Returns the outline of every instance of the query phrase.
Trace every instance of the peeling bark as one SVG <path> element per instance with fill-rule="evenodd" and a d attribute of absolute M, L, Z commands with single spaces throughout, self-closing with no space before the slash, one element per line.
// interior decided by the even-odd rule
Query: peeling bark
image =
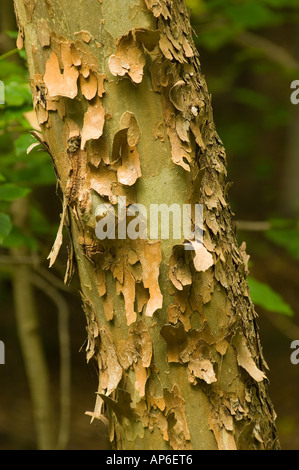
<path fill-rule="evenodd" d="M 225 150 L 214 126 L 210 98 L 193 41 L 188 13 L 183 0 L 147 0 L 134 4 L 129 0 L 92 0 L 88 6 L 66 0 L 42 0 L 38 2 L 15 0 L 16 15 L 19 23 L 19 47 L 24 41 L 27 54 L 34 105 L 45 142 L 53 159 L 64 199 L 62 222 L 68 225 L 72 238 L 66 279 L 72 275 L 75 258 L 80 278 L 83 304 L 87 320 L 87 360 L 95 360 L 99 369 L 99 389 L 93 417 L 109 423 L 110 440 L 117 449 L 275 449 L 279 447 L 276 435 L 274 411 L 268 395 L 268 383 L 256 323 L 256 316 L 247 285 L 247 256 L 243 247 L 238 248 L 227 198 Z M 127 205 L 138 202 L 148 208 L 150 204 L 204 204 L 203 244 L 193 252 L 183 250 L 183 241 L 118 239 L 100 241 L 95 235 L 96 224 L 105 214 L 96 214 L 96 206 L 104 203 L 116 205 L 118 196 L 126 196 Z M 54 262 L 62 241 L 61 227 L 50 258 Z"/>

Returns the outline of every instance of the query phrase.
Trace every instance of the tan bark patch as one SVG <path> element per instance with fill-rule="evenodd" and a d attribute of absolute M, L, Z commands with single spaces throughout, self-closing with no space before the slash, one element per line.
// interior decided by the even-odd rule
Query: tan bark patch
<path fill-rule="evenodd" d="M 102 136 L 105 120 L 105 111 L 102 104 L 100 98 L 96 97 L 93 102 L 88 103 L 88 108 L 84 116 L 84 121 L 82 130 L 81 147 L 82 151 L 85 147 L 87 141 L 94 139 L 94 140 L 98 139 Z"/>
<path fill-rule="evenodd" d="M 59 63 L 56 53 L 52 51 L 51 55 L 46 64 L 46 69 L 44 77 L 45 84 L 48 90 L 49 97 L 64 96 L 73 99 L 77 96 L 78 91 L 77 84 L 79 73 L 76 67 L 72 66 L 70 67 L 66 67 L 63 74 L 61 74 Z"/>
<path fill-rule="evenodd" d="M 143 69 L 145 65 L 145 58 L 143 48 L 141 44 L 137 41 L 132 32 L 131 32 L 126 36 L 124 36 L 117 41 L 117 50 L 116 54 L 111 56 L 109 60 L 109 68 L 112 75 L 117 76 L 123 77 L 127 74 L 131 78 L 133 82 L 137 84 L 141 83 L 143 76 Z"/>
<path fill-rule="evenodd" d="M 87 78 L 85 78 L 81 73 L 80 76 L 79 81 L 82 93 L 85 98 L 89 101 L 93 99 L 96 95 L 98 90 L 98 81 L 97 77 L 95 73 L 91 72 Z"/>
<path fill-rule="evenodd" d="M 152 358 L 152 340 L 147 326 L 142 320 L 130 327 L 127 341 L 120 341 L 118 345 L 118 357 L 122 367 L 126 370 L 131 366 L 133 366 L 135 373 L 135 387 L 141 397 L 145 396 L 145 387 L 149 374 L 148 369 L 150 366 Z"/>

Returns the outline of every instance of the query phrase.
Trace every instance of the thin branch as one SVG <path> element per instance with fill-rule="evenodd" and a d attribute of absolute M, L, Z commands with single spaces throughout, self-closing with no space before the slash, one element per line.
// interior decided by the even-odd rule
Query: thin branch
<path fill-rule="evenodd" d="M 17 48 L 14 49 L 5 53 L 0 56 L 0 61 L 4 60 L 13 55 L 19 52 L 19 49 Z"/>
<path fill-rule="evenodd" d="M 57 289 L 61 291 L 67 292 L 70 293 L 70 292 L 74 293 L 70 287 L 65 285 L 63 281 L 51 273 L 48 268 L 46 269 L 39 265 L 35 267 L 35 271 L 43 278 L 45 279 Z"/>
<path fill-rule="evenodd" d="M 241 46 L 256 49 L 263 52 L 270 60 L 287 69 L 296 71 L 299 70 L 299 62 L 284 48 L 276 44 L 268 39 L 248 31 L 244 31 L 237 37 L 236 37 L 234 41 Z"/>
<path fill-rule="evenodd" d="M 62 291 L 70 293 L 76 293 L 70 287 L 65 285 L 63 281 L 54 275 L 42 266 L 40 265 L 41 261 L 40 257 L 33 255 L 24 256 L 18 255 L 0 255 L 0 265 L 4 265 L 8 266 L 13 265 L 33 265 L 34 270 L 42 277 L 44 278 L 51 284 L 56 288 Z"/>
<path fill-rule="evenodd" d="M 237 227 L 239 230 L 248 231 L 260 232 L 270 230 L 271 226 L 270 222 L 266 221 L 237 221 Z"/>
<path fill-rule="evenodd" d="M 40 260 L 38 256 L 30 255 L 3 255 L 1 256 L 0 257 L 0 264 L 9 265 L 16 265 L 20 264 L 21 265 L 38 265 Z"/>
<path fill-rule="evenodd" d="M 294 323 L 294 321 L 286 316 L 280 314 L 276 314 L 266 311 L 266 315 L 269 320 L 283 335 L 291 340 L 294 340 L 299 338 L 299 326 Z"/>
<path fill-rule="evenodd" d="M 271 61 L 283 67 L 292 71 L 296 71 L 299 70 L 299 63 L 284 47 L 280 46 L 268 39 L 255 33 L 244 31 L 237 36 L 233 37 L 231 41 L 243 47 L 255 49 L 263 53 Z M 202 33 L 216 31 L 220 27 L 224 26 L 229 27 L 229 24 L 223 20 L 215 21 L 208 23 L 194 26 L 194 28 Z"/>

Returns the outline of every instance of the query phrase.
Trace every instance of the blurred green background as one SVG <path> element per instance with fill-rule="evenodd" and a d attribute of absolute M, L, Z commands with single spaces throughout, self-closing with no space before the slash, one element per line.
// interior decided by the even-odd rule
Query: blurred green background
<path fill-rule="evenodd" d="M 291 83 L 299 78 L 299 0 L 187 0 L 203 70 L 212 96 L 216 126 L 227 151 L 229 181 L 233 182 L 229 194 L 230 203 L 235 214 L 240 245 L 245 240 L 250 258 L 250 289 L 259 317 L 260 332 L 265 356 L 270 368 L 270 392 L 278 416 L 276 420 L 283 449 L 299 449 L 299 406 L 297 400 L 299 385 L 299 367 L 290 363 L 291 342 L 299 337 L 299 108 L 291 103 Z M 36 449 L 37 440 L 30 389 L 18 333 L 23 308 L 22 291 L 34 312 L 49 375 L 54 430 L 56 434 L 62 433 L 61 448 L 76 449 L 102 449 L 106 444 L 103 428 L 98 424 L 89 425 L 90 418 L 83 413 L 94 408 L 97 379 L 95 368 L 86 364 L 84 351 L 85 321 L 81 308 L 77 278 L 68 290 L 63 284 L 67 253 L 67 246 L 50 272 L 46 260 L 56 235 L 62 204 L 56 193 L 55 176 L 49 155 L 38 145 L 27 156 L 27 148 L 37 140 L 29 133 L 32 105 L 24 51 L 16 51 L 16 27 L 11 0 L 0 0 L 0 79 L 5 85 L 5 103 L 0 106 L 0 340 L 5 342 L 7 364 L 0 366 L 0 449 Z M 61 384 L 60 373 L 65 370 L 67 376 L 71 368 L 71 381 Z"/>

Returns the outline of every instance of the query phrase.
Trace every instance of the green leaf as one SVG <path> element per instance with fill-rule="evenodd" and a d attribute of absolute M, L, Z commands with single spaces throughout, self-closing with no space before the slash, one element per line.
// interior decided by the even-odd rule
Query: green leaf
<path fill-rule="evenodd" d="M 21 49 L 20 51 L 19 49 L 19 54 L 21 58 L 25 61 L 27 60 L 27 55 L 25 49 Z"/>
<path fill-rule="evenodd" d="M 21 134 L 14 142 L 14 146 L 15 150 L 17 156 L 26 156 L 27 158 L 27 150 L 30 145 L 36 142 L 36 139 L 28 132 Z"/>
<path fill-rule="evenodd" d="M 29 235 L 21 233 L 16 227 L 13 227 L 10 233 L 4 240 L 2 244 L 4 248 L 15 248 L 26 247 L 32 250 L 37 251 L 38 248 L 38 244 L 35 238 Z"/>
<path fill-rule="evenodd" d="M 42 237 L 43 240 L 47 239 L 51 244 L 56 237 L 57 229 L 57 224 L 55 223 L 51 224 L 47 218 L 42 208 L 38 207 L 31 206 L 30 210 L 29 219 L 29 226 L 32 233 L 36 236 Z"/>
<path fill-rule="evenodd" d="M 204 45 L 207 49 L 214 51 L 222 47 L 227 43 L 228 43 L 235 37 L 237 33 L 234 28 L 220 27 L 221 28 L 213 29 L 201 32 L 200 30 L 197 31 L 198 37 L 195 42 L 196 44 L 200 46 Z"/>
<path fill-rule="evenodd" d="M 277 245 L 285 249 L 290 255 L 296 259 L 299 259 L 299 229 L 283 229 L 277 230 L 273 229 L 266 232 L 265 233 L 266 238 Z"/>
<path fill-rule="evenodd" d="M 272 103 L 270 98 L 264 94 L 248 88 L 242 87 L 238 87 L 233 90 L 233 95 L 236 101 L 240 103 L 257 109 L 261 111 L 271 108 Z"/>
<path fill-rule="evenodd" d="M 188 9 L 189 7 L 192 11 L 192 13 L 197 15 L 202 13 L 206 8 L 205 2 L 202 0 L 187 0 L 186 2 Z"/>
<path fill-rule="evenodd" d="M 0 243 L 2 243 L 6 236 L 7 237 L 8 236 L 12 229 L 12 222 L 8 214 L 4 213 L 0 213 Z"/>
<path fill-rule="evenodd" d="M 24 82 L 24 78 L 27 72 L 24 68 L 18 64 L 14 63 L 16 62 L 8 61 L 5 60 L 1 62 L 1 67 L 0 71 L 1 75 L 1 80 L 5 82 L 7 79 L 11 82 L 13 81 Z"/>
<path fill-rule="evenodd" d="M 290 306 L 285 302 L 281 295 L 276 292 L 268 285 L 250 277 L 249 276 L 248 283 L 250 288 L 250 292 L 251 298 L 254 304 L 258 305 L 269 311 L 285 315 L 291 317 L 295 314 L 294 313 Z"/>
<path fill-rule="evenodd" d="M 31 103 L 32 98 L 31 95 L 30 90 L 27 84 L 22 84 L 15 82 L 11 82 L 7 84 L 5 83 L 5 104 L 8 106 L 17 107 L 21 106 L 26 103 Z"/>
<path fill-rule="evenodd" d="M 0 200 L 7 201 L 14 201 L 15 199 L 22 198 L 26 196 L 32 191 L 28 188 L 21 187 L 11 183 L 7 183 L 0 186 Z"/>
<path fill-rule="evenodd" d="M 30 110 L 30 107 L 26 106 L 22 107 L 7 108 L 3 111 L 0 114 L 0 127 L 4 128 L 7 126 L 12 127 L 12 125 L 17 126 L 19 127 L 16 130 L 14 127 L 14 131 L 19 131 L 24 129 L 20 129 L 19 124 L 22 121 L 24 112 Z"/>
<path fill-rule="evenodd" d="M 8 30 L 6 30 L 6 33 L 10 38 L 17 39 L 18 35 L 18 31 Z"/>
<path fill-rule="evenodd" d="M 55 173 L 53 169 L 52 162 L 48 154 L 41 152 L 35 152 L 33 151 L 28 158 L 28 160 L 23 168 L 18 169 L 14 174 L 12 180 L 15 183 L 22 183 L 31 187 L 38 185 L 38 186 L 55 185 L 56 181 Z"/>
<path fill-rule="evenodd" d="M 226 13 L 228 17 L 234 25 L 237 25 L 242 28 L 257 28 L 270 25 L 274 25 L 280 22 L 280 16 L 278 12 L 275 12 L 266 7 L 260 0 L 256 1 L 250 0 L 250 1 L 239 3 L 233 4 L 233 2 L 226 2 Z"/>

